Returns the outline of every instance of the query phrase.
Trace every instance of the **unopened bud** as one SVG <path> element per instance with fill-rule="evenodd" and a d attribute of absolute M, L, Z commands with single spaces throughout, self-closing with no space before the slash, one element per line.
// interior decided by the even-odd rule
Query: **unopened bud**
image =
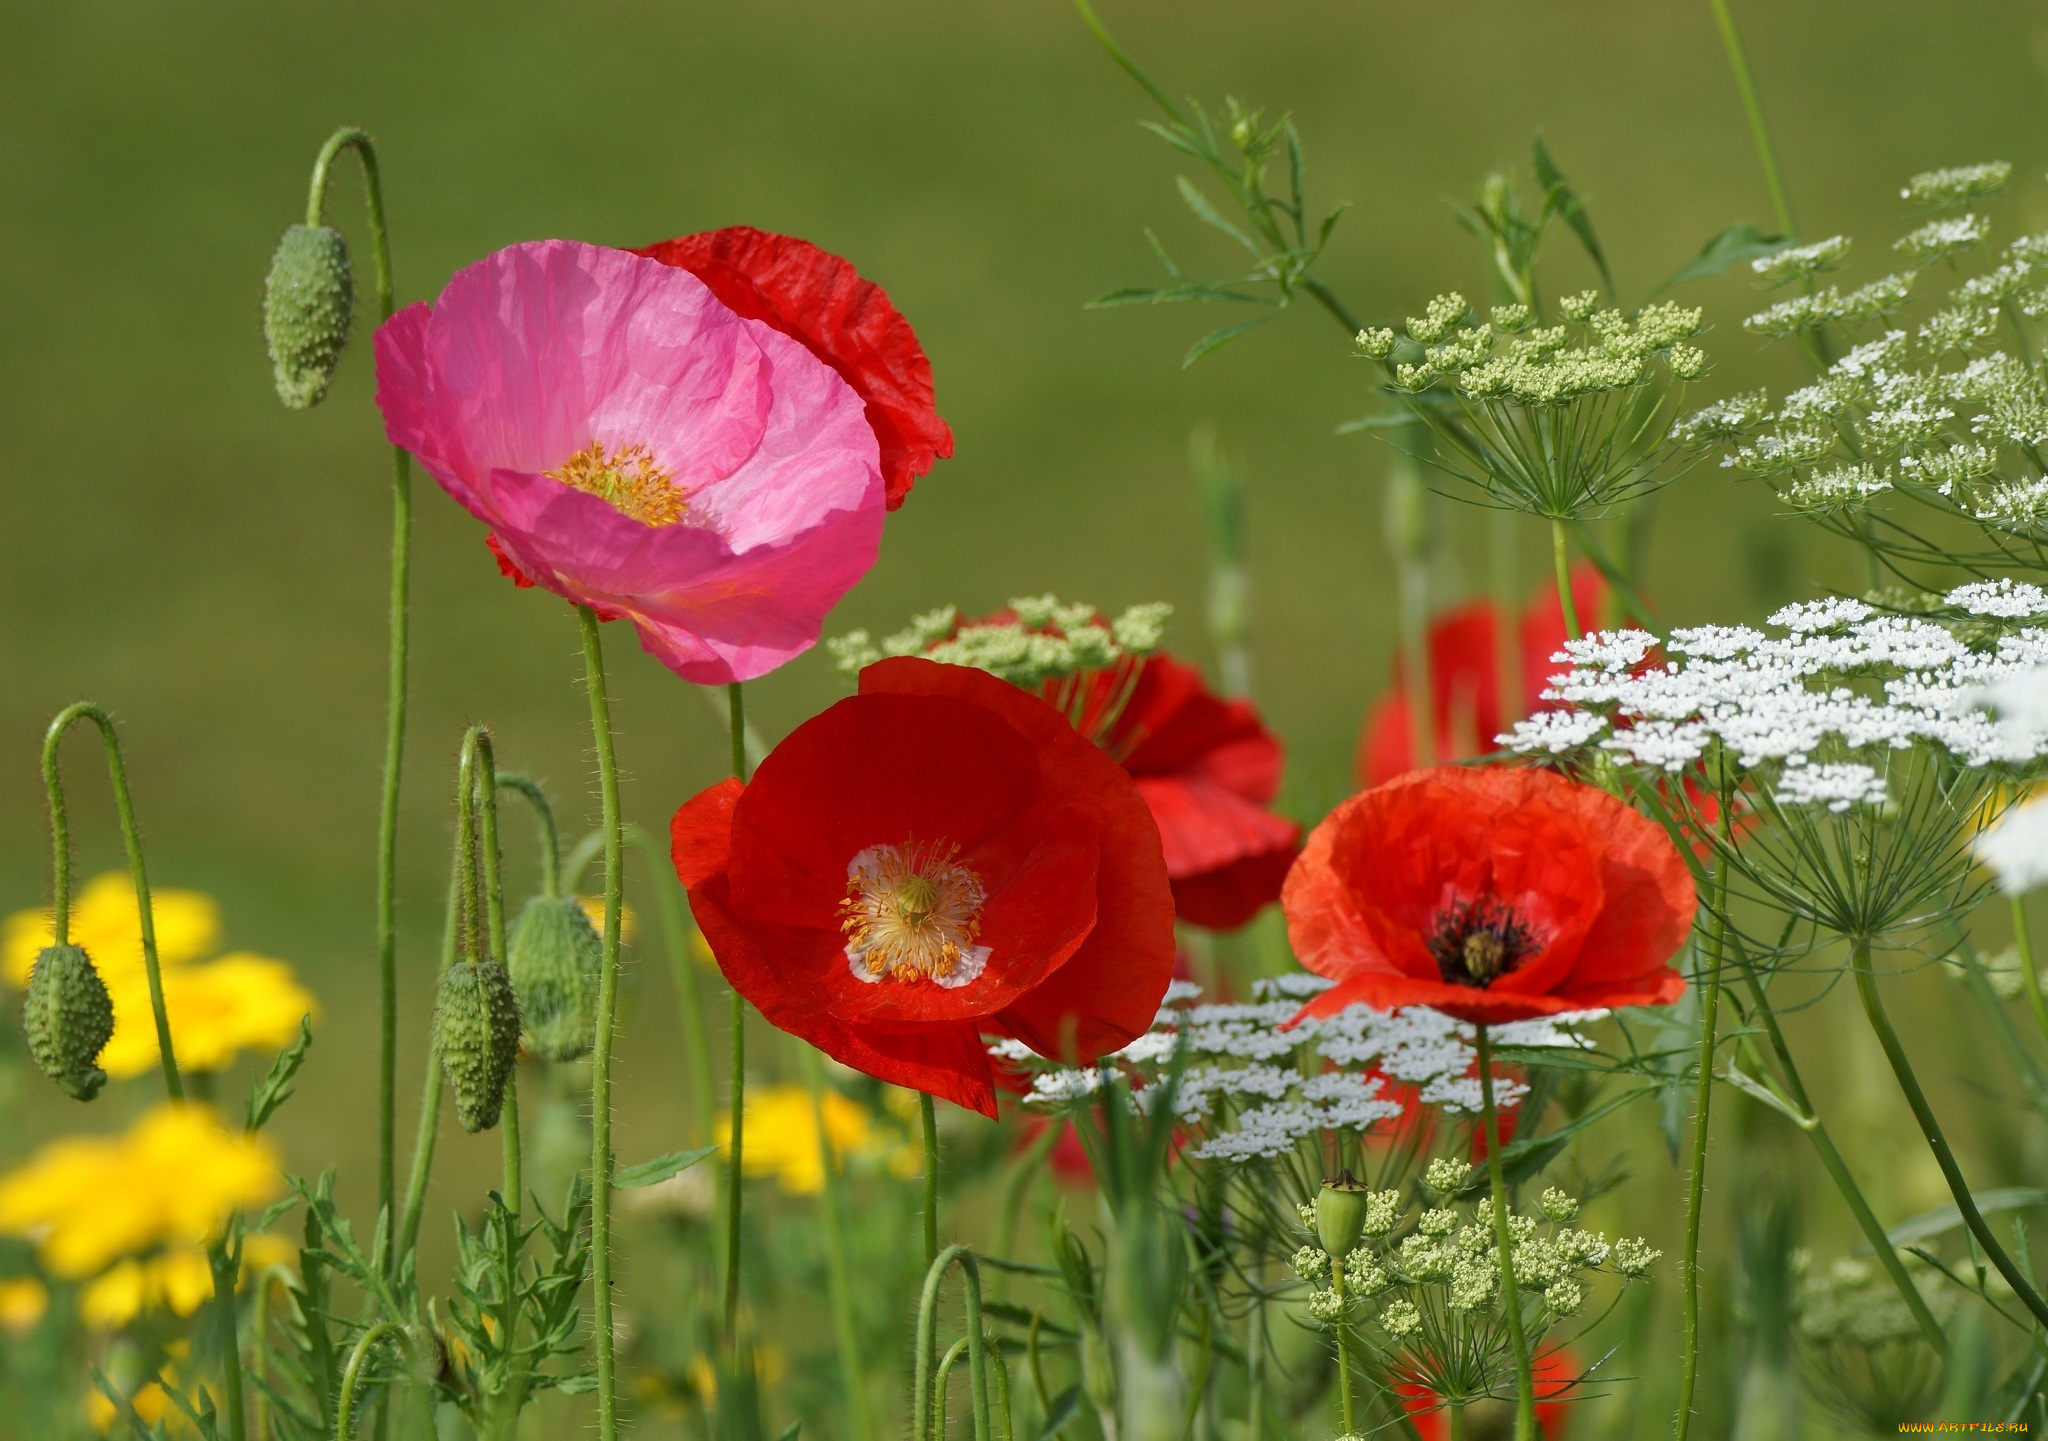
<path fill-rule="evenodd" d="M 44 948 L 35 960 L 24 1000 L 23 1023 L 31 1053 L 40 1070 L 65 1092 L 81 1102 L 94 1099 L 108 1078 L 95 1062 L 113 1033 L 114 1021 L 110 995 L 86 952 L 76 945 L 60 944 Z"/>
<path fill-rule="evenodd" d="M 278 396 L 289 409 L 308 409 L 324 398 L 350 334 L 354 302 L 353 280 L 346 243 L 340 232 L 326 226 L 295 225 L 287 230 L 277 246 L 265 285 L 264 328 Z"/>
<path fill-rule="evenodd" d="M 595 992 L 602 959 L 602 941 L 581 905 L 574 899 L 541 896 L 527 902 L 508 940 L 508 973 L 517 998 L 527 1048 L 545 1059 L 557 1062 L 575 1060 L 591 1051 L 595 1037 Z"/>
<path fill-rule="evenodd" d="M 508 976 L 495 959 L 455 963 L 447 969 L 440 984 L 435 1021 L 436 1047 L 445 1072 L 455 1094 L 458 1119 L 466 1131 L 477 1132 L 493 1128 L 499 1120 L 506 1081 L 516 1061 L 520 1030 L 519 1008 Z"/>
<path fill-rule="evenodd" d="M 1368 1187 L 1344 1169 L 1336 1177 L 1325 1180 L 1316 1202 L 1316 1229 L 1323 1249 L 1334 1258 L 1345 1258 L 1356 1248 L 1365 1228 L 1368 1205 Z"/>

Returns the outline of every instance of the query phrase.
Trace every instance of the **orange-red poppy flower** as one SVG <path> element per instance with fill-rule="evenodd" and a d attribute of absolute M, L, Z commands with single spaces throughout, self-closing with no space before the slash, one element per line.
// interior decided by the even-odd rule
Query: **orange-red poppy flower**
<path fill-rule="evenodd" d="M 1532 1365 L 1538 1430 L 1544 1441 L 1564 1441 L 1571 1409 L 1569 1401 L 1564 1399 L 1579 1378 L 1575 1361 L 1568 1352 L 1559 1347 L 1535 1358 Z M 1409 1382 L 1395 1387 L 1405 1410 L 1422 1441 L 1449 1441 L 1449 1420 L 1437 1395 L 1425 1383 Z"/>
<path fill-rule="evenodd" d="M 1539 770 L 1442 767 L 1410 773 L 1346 800 L 1313 831 L 1282 896 L 1293 950 L 1307 969 L 1337 982 L 1306 1005 L 1303 1016 L 1332 1014 L 1356 1000 L 1383 1009 L 1422 1004 L 1471 1022 L 1491 1024 L 1579 1010 L 1673 1002 L 1684 992 L 1684 978 L 1668 964 L 1687 936 L 1697 903 L 1689 868 L 1661 828 L 1603 790 Z"/>
<path fill-rule="evenodd" d="M 800 726 L 764 760 L 750 785 L 724 781 L 684 804 L 672 822 L 673 857 L 701 929 L 727 979 L 773 1023 L 865 1073 L 996 1116 L 995 1085 L 983 1035 L 1015 1038 L 1043 1055 L 1088 1063 L 1144 1034 L 1154 1019 L 1175 963 L 1172 898 L 1154 820 L 1128 775 L 1045 701 L 981 671 L 909 657 L 882 661 L 861 672 L 860 692 Z"/>

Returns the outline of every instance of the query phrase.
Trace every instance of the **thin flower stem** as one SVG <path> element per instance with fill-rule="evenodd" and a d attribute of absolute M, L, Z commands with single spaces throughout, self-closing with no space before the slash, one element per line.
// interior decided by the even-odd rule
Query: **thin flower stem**
<path fill-rule="evenodd" d="M 1247 1410 L 1246 1433 L 1247 1441 L 1264 1441 L 1264 1416 L 1266 1380 L 1266 1298 L 1263 1289 L 1253 1289 L 1247 1320 L 1246 1358 L 1247 1370 Z"/>
<path fill-rule="evenodd" d="M 1466 1441 L 1465 1409 L 1462 1405 L 1452 1404 L 1447 1409 L 1449 1441 Z"/>
<path fill-rule="evenodd" d="M 389 603 L 386 740 L 379 815 L 376 917 L 380 996 L 379 1105 L 379 1205 L 386 1214 L 393 1210 L 395 1178 L 395 1116 L 397 1003 L 395 906 L 398 808 L 405 734 L 409 648 L 409 561 L 411 530 L 410 458 L 402 448 L 393 447 L 393 517 Z M 331 135 L 317 156 L 309 188 L 306 225 L 322 226 L 331 165 L 343 150 L 353 150 L 362 168 L 381 322 L 389 319 L 395 310 L 395 289 L 378 159 L 372 138 L 359 128 L 345 127 Z"/>
<path fill-rule="evenodd" d="M 1569 543 L 1567 528 L 1563 520 L 1553 519 L 1551 523 L 1553 555 L 1556 583 L 1568 639 L 1579 639 L 1583 635 L 1571 581 Z"/>
<path fill-rule="evenodd" d="M 422 1217 L 424 1200 L 436 1149 L 444 1081 L 442 1071 L 430 1040 L 421 1097 L 413 1158 L 394 1251 L 394 1267 L 414 1251 Z M 458 834 L 456 856 L 451 859 L 438 978 L 454 964 L 458 954 L 461 899 L 459 855 L 463 840 Z"/>
<path fill-rule="evenodd" d="M 920 1092 L 920 1113 L 922 1126 L 924 1199 L 923 1226 L 924 1252 L 927 1268 L 933 1263 L 938 1255 L 939 1209 L 939 1147 L 934 1098 L 928 1093 Z"/>
<path fill-rule="evenodd" d="M 615 1027 L 622 899 L 622 842 L 618 774 L 613 741 L 599 623 L 590 607 L 578 606 L 593 730 L 599 768 L 604 832 L 605 878 L 605 918 L 591 1087 L 592 1121 L 592 1246 L 599 1433 L 600 1441 L 616 1441 L 618 1425 L 612 1286 L 611 1223 L 612 1158 L 611 1137 L 611 1071 Z"/>
<path fill-rule="evenodd" d="M 347 1359 L 337 1397 L 335 1435 L 337 1441 L 352 1441 L 354 1404 L 363 1366 L 376 1343 L 400 1329 L 396 1322 L 383 1320 L 368 1328 L 359 1339 Z"/>
<path fill-rule="evenodd" d="M 1777 220 L 1782 233 L 1788 236 L 1796 235 L 1797 229 L 1742 41 L 1727 0 L 1709 0 L 1747 120 Z"/>
<path fill-rule="evenodd" d="M 246 1430 L 236 1295 L 238 1261 L 228 1254 L 227 1240 L 223 1237 L 209 1248 L 209 1258 L 220 1337 L 222 1377 L 228 1441 L 244 1441 Z"/>
<path fill-rule="evenodd" d="M 527 775 L 502 771 L 495 776 L 496 789 L 515 791 L 525 799 L 534 812 L 538 834 L 542 895 L 550 900 L 559 898 L 561 891 L 561 865 L 559 832 L 552 805 L 541 786 Z M 508 954 L 500 957 L 501 963 L 510 960 Z"/>
<path fill-rule="evenodd" d="M 1674 1431 L 1677 1441 L 1684 1441 L 1690 1430 L 1699 1366 L 1700 1315 L 1699 1254 L 1719 1012 L 1727 937 L 1726 918 L 1730 862 L 1724 857 L 1715 869 L 1715 895 L 1709 931 L 1706 980 L 1701 992 L 1701 1032 L 1698 1056 L 1691 1166 L 1687 1192 L 1686 1245 L 1682 1266 L 1684 1342 L 1679 1396 Z M 1733 797 L 1725 785 L 1720 795 L 1720 812 L 1724 842 L 1729 834 Z"/>
<path fill-rule="evenodd" d="M 2012 925 L 2029 1001 L 2037 1023 L 2044 1037 L 2048 1039 L 2048 996 L 2044 996 L 2031 941 L 2030 931 L 2023 898 L 2015 894 L 2010 901 Z"/>
<path fill-rule="evenodd" d="M 741 1230 L 743 1191 L 743 1156 L 745 1105 L 745 999 L 735 988 L 730 994 L 731 1017 L 730 1038 L 729 1127 L 724 1249 L 725 1265 L 723 1317 L 726 1338 L 737 1350 L 737 1327 L 741 1277 Z M 741 684 L 735 681 L 727 687 L 730 752 L 733 777 L 744 784 L 748 777 L 744 696 Z"/>
<path fill-rule="evenodd" d="M 1870 942 L 1859 939 L 1852 943 L 1851 961 L 1860 1000 L 1928 1145 L 1949 1186 L 1964 1223 L 1993 1264 L 2040 1324 L 2048 1327 L 2048 1305 L 1988 1227 L 1883 1006 L 1872 967 Z"/>
<path fill-rule="evenodd" d="M 500 1123 L 503 1134 L 502 1163 L 503 1167 L 502 1198 L 516 1225 L 523 1193 L 523 1154 L 519 1120 L 518 1069 L 516 1063 L 507 1078 Z M 515 1251 L 513 1263 L 517 1260 Z"/>
<path fill-rule="evenodd" d="M 823 1179 L 822 1206 L 824 1217 L 829 1291 L 850 1431 L 853 1441 L 868 1441 L 871 1431 L 866 1381 L 854 1314 L 839 1162 L 828 1129 L 824 1100 L 825 1081 L 818 1051 L 808 1046 L 803 1049 L 806 1083 L 810 1093 Z"/>
<path fill-rule="evenodd" d="M 42 756 L 42 770 L 48 801 L 53 843 L 53 938 L 57 944 L 67 943 L 70 899 L 70 856 L 68 814 L 64 799 L 59 762 L 60 743 L 70 726 L 79 719 L 91 719 L 101 732 L 119 823 L 137 900 L 140 937 L 164 1083 L 170 1100 L 179 1101 L 185 1097 L 165 1006 L 149 884 L 124 763 L 113 721 L 102 708 L 92 702 L 78 702 L 62 710 L 47 729 Z"/>
<path fill-rule="evenodd" d="M 1499 1250 L 1503 1301 L 1517 1377 L 1515 1441 L 1536 1441 L 1533 1368 L 1522 1319 L 1513 1266 L 1513 1241 L 1508 1219 L 1507 1190 L 1501 1148 L 1495 1094 L 1490 1033 L 1487 1024 L 1475 1024 L 1476 1048 L 1482 1098 L 1482 1121 L 1487 1147 L 1487 1162 L 1497 1246 Z"/>
<path fill-rule="evenodd" d="M 1355 1402 L 1346 1326 L 1341 1316 L 1346 1301 L 1345 1268 L 1346 1256 L 1331 1256 L 1332 1289 L 1338 1306 L 1338 1318 L 1333 1327 L 1341 1416 L 1344 1434 L 1348 1436 L 1356 1433 Z"/>

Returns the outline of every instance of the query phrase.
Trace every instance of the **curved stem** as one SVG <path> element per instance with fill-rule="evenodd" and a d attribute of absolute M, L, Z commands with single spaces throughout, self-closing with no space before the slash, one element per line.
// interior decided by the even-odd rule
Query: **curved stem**
<path fill-rule="evenodd" d="M 611 1070 L 614 1040 L 622 899 L 622 839 L 618 780 L 598 619 L 591 609 L 579 606 L 592 727 L 599 767 L 604 833 L 605 879 L 605 911 L 596 1034 L 592 1067 L 592 1245 L 600 1441 L 616 1441 L 618 1428 L 612 1295 L 611 1216 Z"/>
<path fill-rule="evenodd" d="M 527 801 L 535 816 L 540 857 L 542 895 L 549 899 L 559 898 L 561 891 L 561 862 L 559 832 L 553 808 L 543 788 L 529 776 L 515 772 L 504 772 L 496 775 L 496 789 L 515 791 Z"/>
<path fill-rule="evenodd" d="M 403 448 L 393 447 L 393 519 L 389 603 L 386 739 L 379 813 L 376 920 L 380 997 L 379 1103 L 379 1204 L 386 1214 L 393 1209 L 395 1173 L 396 1014 L 396 931 L 395 908 L 398 809 L 405 733 L 409 644 L 410 460 Z M 317 155 L 309 187 L 306 225 L 322 226 L 331 166 L 344 150 L 353 150 L 360 164 L 364 183 L 367 220 L 371 235 L 380 320 L 388 320 L 395 310 L 395 291 L 379 164 L 373 140 L 361 128 L 343 127 L 332 134 Z"/>
<path fill-rule="evenodd" d="M 929 1093 L 919 1092 L 923 1145 L 923 1192 L 924 1200 L 923 1223 L 924 1254 L 927 1267 L 931 1266 L 938 1256 L 939 1206 L 939 1146 L 934 1099 Z"/>
<path fill-rule="evenodd" d="M 1583 633 L 1571 582 L 1569 544 L 1566 526 L 1562 520 L 1553 519 L 1551 523 L 1555 574 L 1562 612 L 1568 638 L 1579 639 Z"/>
<path fill-rule="evenodd" d="M 1783 234 L 1791 236 L 1797 233 L 1793 215 L 1742 42 L 1727 0 L 1709 0 L 1747 119 L 1777 220 Z"/>
<path fill-rule="evenodd" d="M 42 770 L 48 800 L 53 842 L 53 937 L 59 945 L 68 941 L 70 890 L 70 853 L 68 820 L 59 767 L 60 742 L 71 725 L 82 718 L 92 720 L 101 732 L 116 808 L 137 901 L 140 937 L 163 1077 L 168 1096 L 176 1102 L 184 1096 L 164 1000 L 151 897 L 140 838 L 122 755 L 113 721 L 102 708 L 91 702 L 78 702 L 61 711 L 46 731 L 42 757 Z"/>
<path fill-rule="evenodd" d="M 857 1441 L 868 1441 L 871 1427 L 865 1378 L 853 1308 L 839 1162 L 829 1132 L 824 1102 L 824 1077 L 817 1050 L 807 1046 L 803 1048 L 803 1061 L 816 1129 L 823 1182 L 821 1203 L 824 1216 L 830 1299 L 851 1436 Z"/>
<path fill-rule="evenodd" d="M 741 1229 L 745 1104 L 745 999 L 736 988 L 730 994 L 731 1019 L 730 1042 L 729 1131 L 724 1249 L 725 1269 L 723 1305 L 724 1328 L 729 1341 L 736 1347 L 741 1270 Z M 730 751 L 732 775 L 744 784 L 748 778 L 743 685 L 735 681 L 727 686 Z"/>
<path fill-rule="evenodd" d="M 1719 1011 L 1726 942 L 1726 914 L 1730 864 L 1724 857 L 1715 870 L 1715 897 L 1709 934 L 1706 981 L 1703 988 L 1691 1164 L 1687 1196 L 1686 1245 L 1682 1266 L 1684 1343 L 1675 1435 L 1681 1441 L 1689 1434 L 1699 1366 L 1700 1308 L 1699 1253 Z M 1720 801 L 1723 836 L 1727 844 L 1733 797 L 1729 788 L 1722 787 Z"/>
<path fill-rule="evenodd" d="M 1477 1023 L 1475 1031 L 1494 1225 L 1501 1273 L 1503 1303 L 1517 1375 L 1515 1441 L 1536 1441 L 1533 1370 L 1513 1270 L 1513 1242 L 1508 1220 L 1506 1183 L 1501 1153 L 1489 1026 Z"/>
<path fill-rule="evenodd" d="M 928 1268 L 921 1296 L 915 1340 L 912 1402 L 912 1441 L 945 1441 L 934 1430 L 933 1354 L 936 1344 L 938 1294 L 947 1271 L 956 1265 L 962 1270 L 965 1289 L 965 1323 L 970 1362 L 970 1382 L 974 1395 L 974 1435 L 977 1441 L 990 1441 L 990 1417 L 982 1318 L 982 1292 L 978 1263 L 967 1247 L 954 1244 L 941 1253 Z"/>
<path fill-rule="evenodd" d="M 2024 1272 L 2017 1266 L 1986 1223 L 1883 1006 L 1872 967 L 1870 943 L 1866 940 L 1853 941 L 1851 959 L 1859 998 L 1928 1145 L 1949 1186 L 1964 1223 L 1993 1264 L 2040 1324 L 2048 1327 L 2048 1302 L 2044 1300 Z"/>
<path fill-rule="evenodd" d="M 2011 919 L 2018 953 L 2031 1009 L 2044 1038 L 2048 1038 L 2048 996 L 2044 996 L 2031 941 L 2030 931 L 2023 898 L 2016 895 L 2010 898 Z"/>
<path fill-rule="evenodd" d="M 366 1330 L 352 1349 L 345 1366 L 337 1398 L 335 1441 L 352 1441 L 354 1403 L 362 1369 L 371 1350 L 378 1341 L 400 1329 L 397 1323 L 388 1320 L 378 1322 Z"/>

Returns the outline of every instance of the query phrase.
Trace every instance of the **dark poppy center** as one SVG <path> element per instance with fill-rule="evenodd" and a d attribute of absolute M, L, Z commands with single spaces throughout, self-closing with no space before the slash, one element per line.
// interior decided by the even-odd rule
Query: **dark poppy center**
<path fill-rule="evenodd" d="M 1528 923 L 1511 907 L 1488 895 L 1474 900 L 1456 902 L 1436 915 L 1426 943 L 1445 983 L 1482 990 L 1514 970 L 1540 946 Z"/>

